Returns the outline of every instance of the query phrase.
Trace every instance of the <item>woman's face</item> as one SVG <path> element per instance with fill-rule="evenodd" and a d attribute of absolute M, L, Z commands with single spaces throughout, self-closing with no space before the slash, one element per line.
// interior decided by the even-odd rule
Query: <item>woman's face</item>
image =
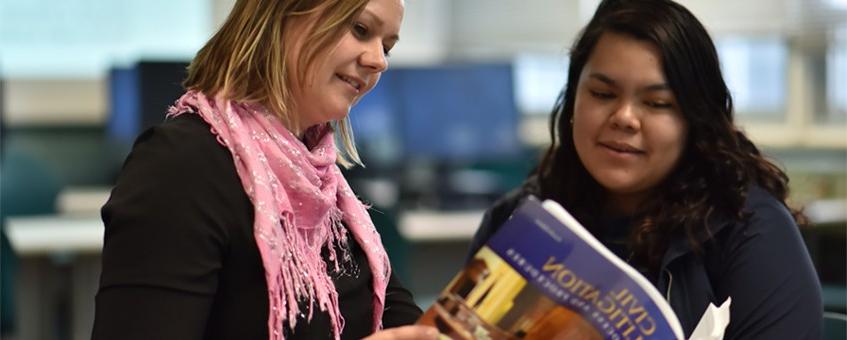
<path fill-rule="evenodd" d="M 687 133 L 687 125 L 662 70 L 662 60 L 657 48 L 652 44 L 621 34 L 607 32 L 601 36 L 580 75 L 576 95 L 573 122 L 573 140 L 578 156 L 587 170 L 606 190 L 610 198 L 608 208 L 621 213 L 632 213 L 650 192 L 657 185 L 674 169 L 684 150 Z"/>
<path fill-rule="evenodd" d="M 399 31 L 404 12 L 403 0 L 370 0 L 360 14 L 354 19 L 350 30 L 345 33 L 337 45 L 315 60 L 314 70 L 293 94 L 300 121 L 300 132 L 314 125 L 342 119 L 348 114 L 350 109 L 359 99 L 376 85 L 382 72 L 388 68 L 387 54 L 399 39 Z M 297 55 L 301 49 L 299 45 L 294 47 L 293 55 Z"/>

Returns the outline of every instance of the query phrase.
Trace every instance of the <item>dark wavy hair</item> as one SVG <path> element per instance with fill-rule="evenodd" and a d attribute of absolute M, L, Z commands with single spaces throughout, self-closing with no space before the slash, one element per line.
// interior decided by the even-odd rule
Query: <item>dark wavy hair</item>
<path fill-rule="evenodd" d="M 785 204 L 788 191 L 788 179 L 784 172 L 765 158 L 759 150 L 734 124 L 732 99 L 721 73 L 717 51 L 709 35 L 695 16 L 682 6 L 670 0 L 604 0 L 572 46 L 567 83 L 558 98 L 550 119 L 551 144 L 533 174 L 537 181 L 539 195 L 562 203 L 593 232 L 597 232 L 597 217 L 602 215 L 605 201 L 605 191 L 583 166 L 575 150 L 571 123 L 579 77 L 595 46 L 605 32 L 624 34 L 652 44 L 660 51 L 663 71 L 684 118 L 689 126 L 687 144 L 677 166 L 654 190 L 649 199 L 640 205 L 629 241 L 634 262 L 656 276 L 662 258 L 672 237 L 684 234 L 697 252 L 701 251 L 703 242 L 711 236 L 709 224 L 721 219 L 746 220 L 750 215 L 744 209 L 748 187 L 752 184 L 760 186 Z M 791 210 L 799 226 L 806 222 L 799 211 Z"/>

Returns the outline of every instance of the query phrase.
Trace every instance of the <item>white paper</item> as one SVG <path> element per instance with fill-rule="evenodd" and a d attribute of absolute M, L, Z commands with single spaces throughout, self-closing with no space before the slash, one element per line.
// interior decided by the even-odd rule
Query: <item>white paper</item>
<path fill-rule="evenodd" d="M 716 305 L 710 303 L 701 319 L 692 333 L 690 340 L 722 340 L 724 336 L 725 330 L 730 321 L 730 314 L 731 296 L 719 307 L 714 306 Z"/>

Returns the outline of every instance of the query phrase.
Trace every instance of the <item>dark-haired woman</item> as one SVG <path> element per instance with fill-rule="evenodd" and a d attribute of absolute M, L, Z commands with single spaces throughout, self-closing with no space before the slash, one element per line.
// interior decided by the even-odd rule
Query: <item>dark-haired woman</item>
<path fill-rule="evenodd" d="M 572 49 L 567 83 L 551 116 L 552 145 L 524 186 L 497 202 L 487 213 L 471 247 L 472 254 L 496 231 L 523 197 L 532 194 L 561 203 L 612 251 L 642 272 L 665 295 L 689 337 L 709 304 L 720 305 L 731 296 L 730 319 L 725 339 L 819 339 L 821 330 L 822 308 L 819 282 L 797 227 L 803 224 L 802 214 L 786 205 L 788 177 L 764 157 L 753 143 L 733 124 L 732 100 L 721 74 L 715 46 L 701 23 L 685 7 L 668 0 L 604 0 Z"/>

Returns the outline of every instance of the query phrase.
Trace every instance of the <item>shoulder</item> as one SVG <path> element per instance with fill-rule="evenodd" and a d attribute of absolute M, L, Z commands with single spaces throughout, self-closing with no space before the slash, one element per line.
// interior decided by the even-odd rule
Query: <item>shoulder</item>
<path fill-rule="evenodd" d="M 194 286 L 191 279 L 182 282 L 187 267 L 193 275 L 202 272 L 204 277 L 218 268 L 222 251 L 229 248 L 235 235 L 248 240 L 252 226 L 252 206 L 241 184 L 230 152 L 220 143 L 202 118 L 193 114 L 182 114 L 147 130 L 138 137 L 124 165 L 108 200 L 100 211 L 105 227 L 104 268 L 111 268 L 103 281 L 112 283 L 127 282 L 145 282 L 164 277 L 169 278 L 167 284 L 182 287 Z M 193 291 L 206 291 L 207 286 Z"/>
<path fill-rule="evenodd" d="M 718 236 L 720 242 L 716 250 L 717 260 L 711 266 L 710 277 L 717 290 L 718 296 L 732 296 L 732 320 L 727 331 L 728 336 L 732 338 L 805 338 L 810 334 L 816 334 L 821 311 L 819 282 L 798 227 L 789 211 L 779 199 L 760 187 L 750 186 L 744 211 L 749 214 L 749 218 L 731 223 Z"/>
<path fill-rule="evenodd" d="M 490 223 L 497 227 L 504 223 L 521 202 L 527 197 L 531 195 L 538 195 L 537 184 L 533 178 L 529 178 L 522 186 L 514 189 L 503 196 L 493 203 L 486 213 L 486 215 L 490 216 Z"/>
<path fill-rule="evenodd" d="M 218 207 L 228 207 L 231 213 L 237 206 L 241 211 L 250 208 L 242 202 L 249 202 L 241 184 L 230 152 L 222 145 L 218 143 L 216 137 L 202 118 L 193 114 L 182 114 L 147 130 L 138 137 L 124 164 L 109 201 L 103 210 L 104 218 L 109 217 L 113 213 L 135 212 L 140 214 L 145 211 L 160 213 L 179 211 L 214 214 Z M 187 216 L 183 213 L 177 216 Z"/>
<path fill-rule="evenodd" d="M 714 218 L 721 222 L 712 224 L 714 234 L 704 243 L 706 259 L 710 272 L 724 272 L 735 263 L 766 260 L 776 253 L 789 256 L 802 255 L 805 251 L 805 246 L 798 226 L 790 212 L 779 199 L 759 186 L 751 185 L 748 189 L 744 209 L 747 218 L 730 217 Z"/>
<path fill-rule="evenodd" d="M 748 218 L 743 221 L 738 221 L 735 223 L 735 233 L 746 238 L 760 236 L 765 234 L 769 235 L 785 237 L 792 237 L 799 236 L 799 229 L 791 213 L 785 205 L 776 197 L 759 186 L 751 185 L 747 192 L 747 198 L 745 203 L 744 212 L 748 214 Z"/>
<path fill-rule="evenodd" d="M 483 216 L 482 220 L 472 240 L 468 257 L 469 260 L 501 226 L 508 219 L 519 204 L 528 196 L 533 194 L 537 194 L 537 185 L 534 178 L 530 177 L 522 186 L 512 190 L 493 203 Z"/>
<path fill-rule="evenodd" d="M 710 229 L 715 233 L 719 235 L 733 235 L 734 237 L 749 236 L 769 231 L 774 228 L 787 229 L 799 229 L 791 213 L 785 205 L 776 197 L 764 189 L 756 185 L 750 185 L 747 189 L 747 195 L 742 212 L 747 217 L 742 219 L 737 217 L 724 215 L 714 216 L 710 219 Z"/>
<path fill-rule="evenodd" d="M 228 149 L 218 142 L 209 125 L 198 115 L 186 113 L 166 120 L 162 123 L 143 132 L 136 140 L 123 166 L 117 185 L 128 182 L 147 181 L 184 187 L 209 185 L 222 179 L 231 178 L 238 182 L 233 159 Z"/>
<path fill-rule="evenodd" d="M 220 158 L 229 154 L 225 147 L 217 142 L 216 136 L 211 132 L 210 127 L 199 115 L 186 113 L 166 120 L 162 123 L 143 132 L 136 140 L 129 160 L 140 155 L 151 157 L 155 161 L 180 163 L 191 166 L 196 160 L 205 160 L 210 161 Z"/>
<path fill-rule="evenodd" d="M 105 229 L 101 288 L 131 284 L 161 287 L 205 294 L 212 293 L 217 285 L 217 274 L 221 266 L 223 257 L 231 247 L 234 233 L 248 233 L 252 225 L 252 208 L 238 177 L 229 151 L 219 143 L 207 124 L 196 115 L 186 114 L 168 120 L 140 135 L 126 161 L 108 200 L 101 211 Z"/>
<path fill-rule="evenodd" d="M 494 215 L 506 215 L 507 218 L 510 215 L 523 199 L 530 195 L 523 187 L 519 188 L 516 188 L 497 199 L 487 211 Z"/>
<path fill-rule="evenodd" d="M 746 261 L 753 257 L 772 257 L 774 253 L 800 255 L 805 254 L 805 245 L 798 226 L 791 213 L 785 205 L 777 198 L 759 186 L 751 186 L 748 190 L 744 211 L 747 215 L 745 219 L 736 219 L 725 222 L 723 228 L 718 231 L 716 235 L 717 245 L 720 250 L 721 263 L 731 262 Z"/>
<path fill-rule="evenodd" d="M 770 193 L 758 186 L 753 185 L 748 190 L 747 195 L 747 199 L 745 203 L 745 211 L 751 213 L 753 219 L 779 219 L 788 220 L 793 222 L 793 218 L 787 207 L 778 199 Z"/>

